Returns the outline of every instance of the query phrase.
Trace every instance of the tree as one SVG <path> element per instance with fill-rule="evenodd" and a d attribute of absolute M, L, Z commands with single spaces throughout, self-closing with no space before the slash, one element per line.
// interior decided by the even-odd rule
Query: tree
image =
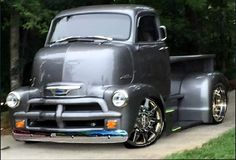
<path fill-rule="evenodd" d="M 21 85 L 22 79 L 21 80 L 22 74 L 22 61 L 20 58 L 20 39 L 22 39 L 22 37 L 20 37 L 20 30 L 23 29 L 28 30 L 33 29 L 37 29 L 41 34 L 45 34 L 47 32 L 48 24 L 48 23 L 52 17 L 55 13 L 53 11 L 47 10 L 45 6 L 38 0 L 32 1 L 10 0 L 6 2 L 4 0 L 4 6 L 10 15 L 10 21 L 5 21 L 5 25 L 4 23 L 3 27 L 10 27 L 10 61 L 10 86 L 11 90 L 18 88 Z"/>
<path fill-rule="evenodd" d="M 12 11 L 11 14 L 11 18 L 10 35 L 10 68 L 11 86 L 11 90 L 18 88 L 20 85 L 20 78 L 19 61 L 19 31 L 20 23 L 19 25 L 20 18 L 18 13 Z"/>

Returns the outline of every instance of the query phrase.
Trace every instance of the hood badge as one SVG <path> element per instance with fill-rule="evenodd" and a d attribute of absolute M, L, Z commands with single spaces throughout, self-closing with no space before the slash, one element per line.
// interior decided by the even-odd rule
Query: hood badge
<path fill-rule="evenodd" d="M 76 86 L 49 86 L 45 88 L 51 92 L 53 96 L 66 96 L 69 92 L 73 90 L 79 89 L 82 87 L 78 85 Z"/>

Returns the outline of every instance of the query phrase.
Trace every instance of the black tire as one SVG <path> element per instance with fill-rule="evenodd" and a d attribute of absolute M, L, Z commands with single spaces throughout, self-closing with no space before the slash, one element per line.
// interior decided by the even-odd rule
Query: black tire
<path fill-rule="evenodd" d="M 227 109 L 228 100 L 227 95 L 227 89 L 225 85 L 223 83 L 219 82 L 213 86 L 213 87 L 211 91 L 210 108 L 211 106 L 210 113 L 210 117 L 212 120 L 211 122 L 214 124 L 218 124 L 222 123 L 225 117 L 225 116 Z"/>
<path fill-rule="evenodd" d="M 130 148 L 139 148 L 148 146 L 156 142 L 161 136 L 163 132 L 164 126 L 164 121 L 163 114 L 160 108 L 156 102 L 148 98 L 145 98 L 144 102 L 140 105 L 140 108 L 136 122 L 133 130 L 129 136 L 128 140 L 124 143 L 125 147 Z"/>

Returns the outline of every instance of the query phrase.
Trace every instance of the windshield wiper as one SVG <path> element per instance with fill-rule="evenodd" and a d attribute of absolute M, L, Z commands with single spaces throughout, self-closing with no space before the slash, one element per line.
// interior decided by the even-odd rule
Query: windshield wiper
<path fill-rule="evenodd" d="M 103 41 L 99 44 L 102 44 L 108 41 L 109 41 L 109 42 L 113 40 L 114 39 L 110 37 L 100 36 L 69 36 L 71 37 L 67 37 L 54 41 L 55 42 L 51 42 L 50 46 L 52 46 L 63 42 L 67 42 L 80 41 L 89 41 L 94 42 L 96 40 L 101 40 Z"/>
<path fill-rule="evenodd" d="M 103 36 L 88 36 L 84 38 L 89 38 L 94 39 L 103 40 L 112 41 L 113 39 L 114 38 Z"/>
<path fill-rule="evenodd" d="M 113 38 L 102 36 L 72 36 L 70 37 L 66 37 L 55 41 L 54 43 L 58 43 L 67 41 L 68 42 L 74 41 L 85 40 L 90 40 L 94 41 L 95 40 L 99 40 L 112 41 L 113 39 Z"/>

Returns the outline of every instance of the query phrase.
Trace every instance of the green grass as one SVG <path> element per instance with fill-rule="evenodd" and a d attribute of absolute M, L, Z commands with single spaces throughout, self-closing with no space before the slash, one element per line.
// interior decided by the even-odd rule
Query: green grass
<path fill-rule="evenodd" d="M 204 144 L 203 144 L 201 148 L 196 148 L 191 150 L 187 150 L 182 152 L 172 154 L 166 157 L 166 159 L 235 159 L 235 128 L 233 128 L 217 138 L 213 139 L 208 142 Z"/>

